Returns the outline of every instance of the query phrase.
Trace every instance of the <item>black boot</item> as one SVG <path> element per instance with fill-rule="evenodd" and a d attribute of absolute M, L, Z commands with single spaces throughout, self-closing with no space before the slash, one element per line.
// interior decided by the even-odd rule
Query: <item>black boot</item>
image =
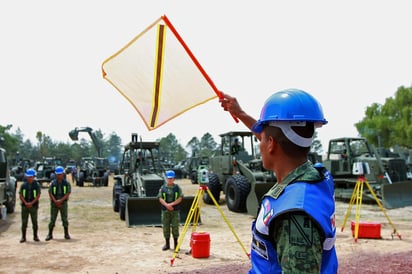
<path fill-rule="evenodd" d="M 175 252 L 178 245 L 178 238 L 174 238 L 174 248 Z M 179 251 L 178 249 L 177 251 Z"/>
<path fill-rule="evenodd" d="M 170 248 L 170 239 L 166 239 L 165 242 L 165 244 L 162 248 L 163 251 L 171 249 Z"/>
<path fill-rule="evenodd" d="M 35 228 L 33 230 L 33 240 L 36 241 L 40 241 L 39 236 L 38 238 L 37 230 L 39 229 Z"/>
<path fill-rule="evenodd" d="M 68 227 L 65 227 L 64 230 L 64 238 L 68 240 L 71 239 L 68 231 Z"/>
<path fill-rule="evenodd" d="M 26 241 L 26 229 L 22 229 L 22 236 L 20 240 L 20 243 L 22 243 Z"/>
<path fill-rule="evenodd" d="M 45 240 L 48 241 L 52 239 L 53 239 L 53 228 L 50 229 L 49 227 L 49 231 L 47 236 Z"/>

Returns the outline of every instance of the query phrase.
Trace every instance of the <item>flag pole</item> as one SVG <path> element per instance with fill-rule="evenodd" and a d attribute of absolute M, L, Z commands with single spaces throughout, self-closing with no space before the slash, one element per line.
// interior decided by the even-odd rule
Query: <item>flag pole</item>
<path fill-rule="evenodd" d="M 173 32 L 177 39 L 182 45 L 185 50 L 196 66 L 200 71 L 212 88 L 217 95 L 220 99 L 223 99 L 223 93 L 218 90 L 216 86 L 212 80 L 203 68 L 199 62 L 189 48 L 167 17 L 166 15 L 161 16 L 161 17 L 166 24 L 172 32 Z M 239 121 L 237 117 L 233 115 L 232 114 L 233 119 L 238 123 Z"/>

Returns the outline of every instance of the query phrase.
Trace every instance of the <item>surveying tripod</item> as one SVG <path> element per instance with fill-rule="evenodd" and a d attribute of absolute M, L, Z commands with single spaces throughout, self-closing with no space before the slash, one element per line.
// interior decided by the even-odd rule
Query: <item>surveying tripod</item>
<path fill-rule="evenodd" d="M 224 214 L 218 203 L 207 186 L 208 185 L 200 185 L 200 186 L 196 194 L 188 215 L 185 222 L 182 232 L 179 237 L 177 245 L 175 248 L 173 256 L 169 265 L 173 266 L 176 257 L 180 249 L 180 247 L 190 224 L 192 223 L 192 232 L 195 232 L 197 227 L 200 215 L 200 210 L 203 203 L 203 198 L 205 191 L 206 191 L 216 207 L 220 213 L 222 217 L 232 232 L 238 242 L 241 246 L 243 250 L 246 254 L 249 259 L 250 255 L 246 250 L 246 249 L 240 240 L 233 228 Z"/>
<path fill-rule="evenodd" d="M 349 206 L 346 214 L 344 220 L 341 230 L 343 232 L 346 222 L 350 214 L 353 205 L 356 199 L 356 209 L 355 222 L 354 237 L 355 243 L 357 242 L 359 229 L 360 213 L 362 201 L 363 187 L 365 183 L 377 203 L 380 208 L 386 217 L 390 225 L 392 226 L 393 230 L 391 235 L 393 239 L 395 234 L 401 240 L 401 235 L 397 231 L 394 225 L 390 219 L 381 203 L 364 175 L 359 175 L 350 200 Z"/>

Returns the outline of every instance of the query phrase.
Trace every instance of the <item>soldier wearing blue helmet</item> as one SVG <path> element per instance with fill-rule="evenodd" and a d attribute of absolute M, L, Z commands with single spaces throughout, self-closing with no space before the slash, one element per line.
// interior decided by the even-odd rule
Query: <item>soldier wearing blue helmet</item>
<path fill-rule="evenodd" d="M 55 169 L 55 179 L 50 183 L 48 193 L 49 191 L 50 203 L 50 221 L 48 226 L 49 230 L 48 234 L 45 240 L 48 241 L 53 239 L 53 231 L 57 217 L 58 213 L 60 212 L 62 223 L 64 230 L 64 238 L 68 240 L 70 237 L 68 230 L 68 224 L 69 226 L 68 217 L 68 203 L 69 197 L 71 193 L 71 186 L 69 182 L 65 179 L 64 172 L 64 168 L 61 166 L 57 166 Z"/>
<path fill-rule="evenodd" d="M 181 187 L 175 183 L 175 173 L 173 170 L 169 170 L 165 173 L 167 184 L 165 184 L 160 188 L 158 196 L 162 209 L 161 213 L 161 217 L 163 229 L 163 235 L 165 239 L 165 244 L 162 249 L 164 251 L 170 249 L 170 236 L 171 231 L 174 239 L 174 248 L 175 250 L 178 243 L 179 234 L 180 212 L 179 206 L 183 198 L 183 193 Z"/>
<path fill-rule="evenodd" d="M 263 165 L 267 170 L 271 170 L 276 174 L 277 182 L 263 197 L 257 216 L 252 226 L 251 262 L 253 266 L 248 273 L 337 273 L 338 263 L 334 244 L 336 239 L 335 214 L 333 179 L 328 171 L 322 166 L 313 166 L 307 157 L 313 140 L 315 129 L 327 123 L 320 103 L 310 94 L 304 91 L 296 89 L 288 89 L 273 94 L 265 101 L 258 121 L 246 113 L 240 106 L 236 98 L 223 93 L 220 102 L 222 107 L 245 124 L 256 136 L 260 141 L 260 148 Z"/>
<path fill-rule="evenodd" d="M 39 201 L 41 194 L 41 186 L 35 179 L 36 173 L 34 169 L 31 168 L 26 170 L 22 185 L 20 187 L 19 196 L 21 203 L 21 215 L 22 225 L 21 229 L 22 231 L 22 235 L 20 243 L 26 242 L 26 233 L 28 222 L 28 217 L 30 216 L 32 222 L 33 236 L 33 241 L 39 241 L 38 234 L 38 215 Z"/>

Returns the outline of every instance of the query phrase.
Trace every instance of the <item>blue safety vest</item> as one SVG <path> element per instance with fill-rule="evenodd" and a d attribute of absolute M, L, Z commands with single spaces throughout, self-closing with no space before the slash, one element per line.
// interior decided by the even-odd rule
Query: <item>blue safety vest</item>
<path fill-rule="evenodd" d="M 338 263 L 335 247 L 336 234 L 335 219 L 335 211 L 333 185 L 333 180 L 329 172 L 324 169 L 324 180 L 317 182 L 295 182 L 291 183 L 285 188 L 283 193 L 276 199 L 270 196 L 265 196 L 262 202 L 262 206 L 255 221 L 253 222 L 252 229 L 253 240 L 251 246 L 251 252 L 252 268 L 249 273 L 283 273 L 281 268 L 273 240 L 269 236 L 269 228 L 272 221 L 277 217 L 286 212 L 304 212 L 313 218 L 323 230 L 325 237 L 323 244 L 323 248 L 321 269 L 321 273 L 337 273 Z"/>

